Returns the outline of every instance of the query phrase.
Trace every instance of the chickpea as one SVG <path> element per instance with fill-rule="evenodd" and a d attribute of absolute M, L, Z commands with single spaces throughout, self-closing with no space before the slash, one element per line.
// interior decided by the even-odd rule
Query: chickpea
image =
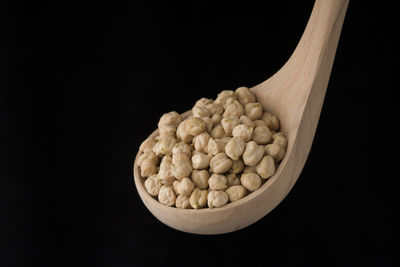
<path fill-rule="evenodd" d="M 157 138 L 153 137 L 149 137 L 151 138 L 147 138 L 140 146 L 139 151 L 146 152 L 152 152 L 154 147 L 158 141 Z"/>
<path fill-rule="evenodd" d="M 185 154 L 186 156 L 190 158 L 192 154 L 192 151 L 191 146 L 183 142 L 179 142 L 175 144 L 172 150 L 172 154 L 181 153 Z"/>
<path fill-rule="evenodd" d="M 206 98 L 202 98 L 198 100 L 195 104 L 195 106 L 199 106 L 204 107 L 208 105 L 208 104 L 212 104 L 213 102 L 213 100 L 211 99 Z"/>
<path fill-rule="evenodd" d="M 285 154 L 285 150 L 284 150 L 277 144 L 269 144 L 265 146 L 265 153 L 271 156 L 276 162 L 280 162 L 283 158 Z"/>
<path fill-rule="evenodd" d="M 208 183 L 210 190 L 220 191 L 221 190 L 225 190 L 227 187 L 227 179 L 224 175 L 213 173 L 215 174 L 212 174 L 208 181 Z"/>
<path fill-rule="evenodd" d="M 231 173 L 226 176 L 227 180 L 227 181 L 228 186 L 240 185 L 240 180 L 237 176 L 236 174 L 232 173 Z"/>
<path fill-rule="evenodd" d="M 225 151 L 225 142 L 220 139 L 218 139 L 210 138 L 208 144 L 208 152 L 214 155 Z"/>
<path fill-rule="evenodd" d="M 248 117 L 249 116 L 243 115 L 240 118 L 240 122 L 245 125 L 249 127 L 254 128 L 255 126 L 255 122 Z"/>
<path fill-rule="evenodd" d="M 232 166 L 232 160 L 227 157 L 225 153 L 222 152 L 215 155 L 210 161 L 210 170 L 215 173 L 223 173 L 229 170 Z"/>
<path fill-rule="evenodd" d="M 208 179 L 210 176 L 209 172 L 206 170 L 193 170 L 191 178 L 193 182 L 195 185 L 196 186 L 201 189 L 207 189 L 208 187 Z"/>
<path fill-rule="evenodd" d="M 180 182 L 179 180 L 174 180 L 172 184 L 175 195 L 178 196 L 179 194 L 178 190 L 178 186 Z"/>
<path fill-rule="evenodd" d="M 230 201 L 231 202 L 237 201 L 238 200 L 242 198 L 246 195 L 246 189 L 241 185 L 233 185 L 235 186 L 230 186 L 229 188 L 225 190 L 226 194 L 227 194 Z"/>
<path fill-rule="evenodd" d="M 254 123 L 255 123 L 255 127 L 263 126 L 268 127 L 268 125 L 265 121 L 261 120 L 255 120 Z"/>
<path fill-rule="evenodd" d="M 176 208 L 186 209 L 190 208 L 190 204 L 189 197 L 187 196 L 180 195 L 176 198 L 176 202 L 175 204 Z"/>
<path fill-rule="evenodd" d="M 205 117 L 209 117 L 211 114 L 209 110 L 204 107 L 200 106 L 196 105 L 198 106 L 195 105 L 192 109 L 193 118 L 194 117 L 200 117 L 198 118 Z"/>
<path fill-rule="evenodd" d="M 211 191 L 208 193 L 207 200 L 209 208 L 220 207 L 224 206 L 228 201 L 228 195 L 223 191 Z"/>
<path fill-rule="evenodd" d="M 228 171 L 235 174 L 242 172 L 242 171 L 244 167 L 244 163 L 242 159 L 237 159 L 239 160 L 233 160 L 232 162 L 232 166 L 230 170 Z"/>
<path fill-rule="evenodd" d="M 225 147 L 225 151 L 227 155 L 228 156 L 232 159 L 234 160 L 238 160 L 243 153 L 245 148 L 245 144 L 241 137 L 234 137 L 232 138 L 231 138 Z"/>
<path fill-rule="evenodd" d="M 182 179 L 176 187 L 177 191 L 179 194 L 180 195 L 190 196 L 190 195 L 193 190 L 195 186 L 194 183 L 188 178 L 186 177 Z"/>
<path fill-rule="evenodd" d="M 159 134 L 161 137 L 164 136 L 175 136 L 176 134 L 177 127 L 176 129 L 175 127 L 166 125 L 167 126 L 161 126 L 163 127 L 159 128 Z"/>
<path fill-rule="evenodd" d="M 248 103 L 245 107 L 245 113 L 251 120 L 255 120 L 259 119 L 262 115 L 263 113 L 263 109 L 260 103 Z"/>
<path fill-rule="evenodd" d="M 210 158 L 205 154 L 201 152 L 196 152 L 196 150 L 193 154 L 192 159 L 192 165 L 194 169 L 205 169 L 209 166 L 210 160 Z"/>
<path fill-rule="evenodd" d="M 162 185 L 161 181 L 158 179 L 157 175 L 152 175 L 145 180 L 144 185 L 148 193 L 153 196 L 157 196 L 159 192 Z"/>
<path fill-rule="evenodd" d="M 278 145 L 284 150 L 285 150 L 287 149 L 287 145 L 288 143 L 286 138 L 284 134 L 279 132 L 274 135 L 273 136 L 273 144 L 277 144 Z"/>
<path fill-rule="evenodd" d="M 207 201 L 208 191 L 206 190 L 202 190 L 197 187 L 193 190 L 193 191 L 190 197 L 190 205 L 195 209 L 203 208 L 206 205 Z"/>
<path fill-rule="evenodd" d="M 274 160 L 271 156 L 267 155 L 265 156 L 264 156 L 262 160 L 258 163 L 256 167 L 256 171 L 259 175 L 261 178 L 266 179 L 270 178 L 275 172 L 275 164 Z"/>
<path fill-rule="evenodd" d="M 152 175 L 157 173 L 157 168 L 155 163 L 154 162 L 154 161 L 148 159 L 144 159 L 140 167 L 141 171 L 141 176 L 144 177 L 148 177 Z"/>
<path fill-rule="evenodd" d="M 280 125 L 277 117 L 268 112 L 264 112 L 262 115 L 261 120 L 265 121 L 266 122 L 269 129 L 275 131 L 277 131 L 278 130 Z"/>
<path fill-rule="evenodd" d="M 171 112 L 163 114 L 160 119 L 158 125 L 159 128 L 161 128 L 165 126 L 172 126 L 176 129 L 178 125 L 182 122 L 182 116 L 175 111 L 171 111 Z"/>
<path fill-rule="evenodd" d="M 196 136 L 205 131 L 207 126 L 205 122 L 201 119 L 196 117 L 188 118 L 185 126 L 185 130 L 187 134 L 194 136 Z"/>
<path fill-rule="evenodd" d="M 137 161 L 137 165 L 140 166 L 141 166 L 144 160 L 149 160 L 155 163 L 153 164 L 156 165 L 157 165 L 158 161 L 158 157 L 152 152 L 144 152 L 138 157 Z"/>
<path fill-rule="evenodd" d="M 203 117 L 201 118 L 206 124 L 206 130 L 209 134 L 210 133 L 213 127 L 213 120 L 212 122 L 211 118 L 207 117 Z"/>
<path fill-rule="evenodd" d="M 239 118 L 235 117 L 227 117 L 229 118 L 224 118 L 221 120 L 221 124 L 225 132 L 225 135 L 228 136 L 232 136 L 232 132 L 235 127 L 240 124 L 240 122 Z"/>
<path fill-rule="evenodd" d="M 220 105 L 225 109 L 230 104 L 237 98 L 234 92 L 235 91 L 229 90 L 225 90 L 218 94 L 216 101 L 215 99 L 215 103 Z"/>
<path fill-rule="evenodd" d="M 192 141 L 193 137 L 192 135 L 188 134 L 186 130 L 188 121 L 187 119 L 185 120 L 179 124 L 177 128 L 176 133 L 177 138 L 181 140 L 185 143 L 190 143 Z"/>
<path fill-rule="evenodd" d="M 195 150 L 199 152 L 209 153 L 208 152 L 208 145 L 210 137 L 210 135 L 206 132 L 204 132 L 200 134 L 193 138 L 193 142 Z"/>
<path fill-rule="evenodd" d="M 215 114 L 222 115 L 224 111 L 224 108 L 220 105 L 216 103 L 210 103 L 205 106 L 206 110 L 207 108 L 211 114 Z"/>
<path fill-rule="evenodd" d="M 175 204 L 176 198 L 175 194 L 173 190 L 172 186 L 168 185 L 163 185 L 160 190 L 158 196 L 158 198 L 159 202 L 167 206 L 172 206 Z"/>
<path fill-rule="evenodd" d="M 259 175 L 255 173 L 243 173 L 240 180 L 241 180 L 241 184 L 248 190 L 250 191 L 254 191 L 258 189 L 261 185 L 262 181 Z"/>
<path fill-rule="evenodd" d="M 233 129 L 232 134 L 235 137 L 239 137 L 245 142 L 249 142 L 251 139 L 253 132 L 253 128 L 251 128 L 243 124 L 239 124 Z"/>
<path fill-rule="evenodd" d="M 255 128 L 253 132 L 253 136 L 252 139 L 260 145 L 264 145 L 270 143 L 272 140 L 272 134 L 268 128 L 269 127 L 263 126 L 259 126 Z"/>
<path fill-rule="evenodd" d="M 217 125 L 212 129 L 211 133 L 211 137 L 213 137 L 215 139 L 220 139 L 224 137 L 225 137 L 225 132 L 222 126 L 222 125 L 219 124 Z"/>
<path fill-rule="evenodd" d="M 254 141 L 251 141 L 246 144 L 245 152 L 244 150 L 243 157 L 244 163 L 248 166 L 255 166 L 262 158 L 264 154 L 264 147 L 260 145 L 256 145 L 258 144 Z"/>
<path fill-rule="evenodd" d="M 168 136 L 161 136 L 154 148 L 154 151 L 157 156 L 168 155 L 172 155 L 172 150 L 174 146 L 176 143 L 176 139 L 172 136 L 166 135 Z"/>
<path fill-rule="evenodd" d="M 159 171 L 158 176 L 162 183 L 165 184 L 169 185 L 172 184 L 175 179 L 175 178 L 172 172 L 172 158 L 168 155 L 163 157 L 161 162 Z"/>
<path fill-rule="evenodd" d="M 243 173 L 255 173 L 257 172 L 256 167 L 257 166 L 246 166 L 245 168 L 244 166 Z"/>
<path fill-rule="evenodd" d="M 220 114 L 216 113 L 214 113 L 211 117 L 211 121 L 213 122 L 213 126 L 214 126 L 218 125 L 221 121 L 222 120 L 222 116 Z"/>
<path fill-rule="evenodd" d="M 239 118 L 244 114 L 244 110 L 242 105 L 241 105 L 239 101 L 235 100 L 232 103 L 227 106 L 222 116 L 225 118 L 226 117 L 235 117 Z"/>
<path fill-rule="evenodd" d="M 254 94 L 246 87 L 240 87 L 236 89 L 235 93 L 240 103 L 244 106 L 245 106 L 249 103 L 253 103 L 256 102 L 256 98 Z"/>
<path fill-rule="evenodd" d="M 176 179 L 181 180 L 184 178 L 189 176 L 193 170 L 190 159 L 184 154 L 182 153 L 177 153 L 173 155 L 172 160 L 172 174 L 174 175 Z"/>

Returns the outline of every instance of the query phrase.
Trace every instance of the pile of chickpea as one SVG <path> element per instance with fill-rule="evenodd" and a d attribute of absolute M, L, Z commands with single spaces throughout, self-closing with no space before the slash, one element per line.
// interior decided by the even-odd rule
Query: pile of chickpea
<path fill-rule="evenodd" d="M 184 120 L 181 115 L 174 111 L 164 114 L 160 119 L 158 125 L 159 133 L 154 137 L 146 139 L 140 146 L 140 154 L 137 161 L 142 177 L 146 178 L 144 185 L 148 193 L 164 205 L 186 209 L 191 208 L 195 209 L 220 207 L 240 199 L 259 188 L 262 184 L 274 174 L 279 162 L 283 159 L 287 146 L 287 139 L 284 133 L 278 132 L 280 126 L 278 118 L 270 113 L 263 111 L 261 104 L 257 102 L 254 94 L 246 87 L 240 87 L 236 91 L 228 90 L 220 92 L 215 100 L 204 98 L 198 100 L 192 110 L 192 114 Z"/>

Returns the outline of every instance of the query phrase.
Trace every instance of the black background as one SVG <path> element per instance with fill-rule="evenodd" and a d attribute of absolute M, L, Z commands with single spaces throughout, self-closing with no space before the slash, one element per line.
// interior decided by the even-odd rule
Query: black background
<path fill-rule="evenodd" d="M 264 5 L 249 1 L 240 3 L 196 1 L 166 3 L 127 1 L 99 1 L 95 3 L 40 1 L 27 3 L 6 1 L 0 5 L 0 266 L 179 266 L 184 265 L 221 266 L 239 264 L 244 266 L 260 261 L 269 266 L 396 266 L 399 249 L 399 225 L 397 200 L 398 160 L 395 156 L 398 139 L 398 100 L 395 95 L 398 85 L 399 42 L 394 39 L 398 34 L 396 9 L 388 3 L 350 1 L 319 124 L 310 155 L 298 182 L 285 200 L 267 216 L 245 229 L 225 235 L 203 236 L 183 233 L 167 227 L 153 217 L 140 201 L 133 183 L 132 170 L 133 160 L 140 143 L 154 129 L 161 114 L 170 110 L 187 111 L 199 97 L 215 98 L 219 91 L 245 85 L 251 87 L 268 78 L 282 66 L 293 51 L 303 31 L 314 1 L 265 1 Z"/>

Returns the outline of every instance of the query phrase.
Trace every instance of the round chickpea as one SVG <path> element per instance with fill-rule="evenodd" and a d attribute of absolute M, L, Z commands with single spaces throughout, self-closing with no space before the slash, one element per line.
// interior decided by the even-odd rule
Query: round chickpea
<path fill-rule="evenodd" d="M 224 206 L 228 201 L 228 195 L 223 191 L 211 191 L 208 193 L 207 200 L 209 208 L 220 207 Z"/>
<path fill-rule="evenodd" d="M 158 123 L 158 127 L 161 128 L 165 126 L 172 126 L 176 129 L 178 125 L 182 122 L 182 116 L 175 111 L 171 111 L 171 112 L 163 114 L 160 119 Z"/>
<path fill-rule="evenodd" d="M 186 130 L 187 126 L 188 120 L 186 119 L 179 124 L 177 128 L 176 133 L 177 138 L 181 140 L 185 143 L 190 143 L 192 141 L 193 137 L 192 135 L 188 134 Z"/>
<path fill-rule="evenodd" d="M 235 186 L 231 186 L 227 189 L 225 191 L 228 196 L 230 202 L 233 202 L 238 200 L 242 198 L 246 195 L 246 189 L 241 185 L 233 185 Z"/>
<path fill-rule="evenodd" d="M 185 154 L 186 156 L 190 158 L 192 154 L 192 150 L 190 146 L 190 145 L 187 144 L 183 142 L 179 142 L 175 144 L 172 150 L 172 154 L 181 153 Z"/>
<path fill-rule="evenodd" d="M 195 105 L 192 109 L 193 118 L 194 117 L 200 117 L 198 118 L 205 117 L 209 117 L 211 115 L 209 110 L 207 108 L 197 105 L 197 106 Z"/>
<path fill-rule="evenodd" d="M 231 173 L 226 176 L 227 180 L 227 185 L 230 186 L 236 185 L 240 185 L 240 179 L 235 175 L 237 174 Z"/>
<path fill-rule="evenodd" d="M 163 185 L 160 190 L 158 196 L 158 198 L 159 202 L 167 206 L 171 206 L 175 205 L 176 198 L 175 194 L 171 185 Z"/>
<path fill-rule="evenodd" d="M 254 129 L 252 139 L 260 145 L 264 145 L 270 143 L 272 139 L 272 134 L 268 128 L 269 127 L 263 126 L 259 126 Z"/>
<path fill-rule="evenodd" d="M 190 197 L 190 204 L 192 208 L 196 209 L 203 208 L 206 204 L 207 203 L 208 191 L 206 190 L 201 190 L 200 188 L 196 187 L 192 192 L 191 196 Z"/>
<path fill-rule="evenodd" d="M 223 116 L 217 113 L 214 113 L 211 117 L 211 122 L 212 120 L 213 126 L 219 125 L 217 124 L 221 123 L 222 117 Z"/>
<path fill-rule="evenodd" d="M 244 106 L 250 103 L 256 102 L 256 98 L 254 94 L 246 87 L 240 87 L 236 89 L 235 93 L 240 103 Z"/>
<path fill-rule="evenodd" d="M 242 159 L 237 159 L 239 160 L 233 160 L 232 162 L 232 166 L 230 170 L 228 171 L 231 173 L 237 174 L 238 173 L 242 172 L 244 167 L 244 163 Z"/>
<path fill-rule="evenodd" d="M 154 161 L 147 159 L 145 159 L 140 166 L 141 172 L 141 176 L 144 177 L 148 177 L 152 175 L 157 173 L 157 168 L 155 163 L 154 162 Z"/>
<path fill-rule="evenodd" d="M 234 137 L 229 140 L 225 147 L 225 151 L 227 155 L 228 156 L 232 159 L 234 160 L 238 160 L 243 153 L 245 148 L 245 144 L 242 138 L 238 137 Z"/>
<path fill-rule="evenodd" d="M 172 160 L 172 173 L 175 178 L 181 181 L 184 177 L 188 177 L 191 173 L 193 169 L 191 163 L 190 159 L 184 154 L 182 153 L 178 153 L 173 155 Z"/>
<path fill-rule="evenodd" d="M 201 119 L 196 117 L 188 118 L 185 126 L 186 133 L 193 136 L 196 136 L 205 131 L 207 126 L 205 122 Z"/>
<path fill-rule="evenodd" d="M 260 176 L 261 178 L 266 179 L 270 178 L 275 172 L 275 164 L 274 160 L 271 156 L 267 155 L 265 156 L 264 156 L 262 160 L 258 163 L 256 167 L 256 171 Z"/>
<path fill-rule="evenodd" d="M 206 132 L 209 133 L 210 133 L 213 127 L 213 122 L 210 117 L 201 117 L 201 118 L 206 124 Z"/>
<path fill-rule="evenodd" d="M 174 136 L 166 135 L 168 136 L 161 136 L 159 140 L 155 146 L 154 147 L 154 151 L 157 156 L 166 155 L 172 155 L 172 150 L 175 144 L 176 144 L 176 138 L 175 140 Z"/>
<path fill-rule="evenodd" d="M 227 106 L 222 116 L 225 118 L 226 117 L 235 117 L 240 118 L 244 113 L 244 109 L 242 105 L 239 101 L 235 100 L 232 103 Z"/>
<path fill-rule="evenodd" d="M 266 122 L 269 129 L 273 131 L 278 131 L 280 126 L 279 121 L 277 117 L 268 112 L 264 112 L 262 115 L 261 120 L 265 121 Z"/>
<path fill-rule="evenodd" d="M 243 173 L 255 173 L 257 172 L 256 167 L 257 166 L 246 166 L 245 168 L 244 166 Z"/>
<path fill-rule="evenodd" d="M 215 114 L 222 115 L 224 110 L 224 108 L 220 105 L 216 103 L 209 103 L 211 104 L 207 104 L 205 107 L 210 113 L 211 114 Z"/>
<path fill-rule="evenodd" d="M 209 166 L 210 158 L 205 154 L 204 153 L 195 151 L 193 154 L 192 159 L 192 165 L 194 169 L 205 169 Z"/>
<path fill-rule="evenodd" d="M 240 124 L 240 122 L 239 118 L 235 117 L 226 117 L 228 118 L 224 118 L 221 120 L 221 124 L 225 132 L 225 135 L 228 136 L 232 136 L 232 132 L 235 127 Z"/>
<path fill-rule="evenodd" d="M 271 156 L 274 160 L 278 162 L 282 160 L 285 154 L 285 150 L 284 150 L 277 144 L 269 144 L 265 146 L 265 153 Z"/>
<path fill-rule="evenodd" d="M 218 139 L 210 138 L 208 144 L 208 149 L 207 147 L 208 152 L 214 155 L 225 151 L 225 142 L 220 139 Z"/>
<path fill-rule="evenodd" d="M 249 116 L 243 115 L 240 117 L 240 121 L 242 125 L 243 124 L 249 127 L 254 128 L 255 126 L 255 122 L 248 117 Z"/>
<path fill-rule="evenodd" d="M 225 90 L 218 94 L 218 95 L 215 101 L 215 103 L 220 105 L 225 109 L 230 104 L 237 98 L 234 92 L 235 91 L 229 90 Z"/>
<path fill-rule="evenodd" d="M 263 126 L 268 127 L 268 125 L 265 121 L 261 120 L 255 120 L 254 123 L 255 123 L 255 127 Z"/>
<path fill-rule="evenodd" d="M 264 147 L 260 145 L 256 145 L 258 144 L 254 141 L 247 142 L 245 150 L 243 154 L 243 158 L 245 165 L 250 166 L 255 166 L 262 158 L 264 154 Z"/>
<path fill-rule="evenodd" d="M 287 149 L 287 145 L 288 143 L 286 138 L 284 134 L 279 132 L 277 133 L 273 136 L 273 144 L 275 144 L 279 145 L 282 149 L 286 150 Z"/>
<path fill-rule="evenodd" d="M 208 105 L 209 104 L 213 103 L 213 100 L 211 99 L 206 98 L 202 98 L 198 100 L 195 104 L 195 106 L 199 106 L 204 107 Z"/>
<path fill-rule="evenodd" d="M 176 187 L 177 191 L 179 194 L 180 195 L 190 196 L 190 195 L 193 190 L 195 186 L 193 182 L 188 178 L 186 177 L 187 178 L 183 178 Z"/>
<path fill-rule="evenodd" d="M 178 190 L 178 186 L 180 182 L 179 180 L 174 180 L 172 184 L 175 195 L 178 196 L 179 194 Z"/>
<path fill-rule="evenodd" d="M 211 190 L 219 191 L 221 190 L 225 190 L 227 187 L 227 182 L 228 184 L 227 178 L 223 175 L 213 173 L 215 174 L 212 174 L 208 181 L 210 191 Z"/>
<path fill-rule="evenodd" d="M 153 164 L 156 165 L 157 165 L 158 161 L 158 157 L 152 152 L 144 152 L 138 157 L 137 162 L 138 166 L 141 166 L 144 160 L 149 160 L 155 163 Z"/>
<path fill-rule="evenodd" d="M 209 172 L 206 170 L 193 170 L 191 177 L 192 180 L 195 185 L 196 186 L 201 189 L 207 189 L 208 187 L 208 179 L 210 176 Z"/>
<path fill-rule="evenodd" d="M 219 124 L 215 126 L 211 131 L 211 137 L 213 137 L 215 139 L 220 139 L 224 137 L 225 137 L 225 132 L 222 126 L 222 125 Z"/>
<path fill-rule="evenodd" d="M 148 193 L 153 196 L 157 196 L 162 186 L 162 184 L 157 175 L 152 175 L 145 180 L 144 185 Z"/>
<path fill-rule="evenodd" d="M 154 137 L 149 137 L 151 138 L 147 138 L 140 146 L 139 151 L 146 152 L 152 152 L 154 147 L 158 141 L 158 139 Z"/>
<path fill-rule="evenodd" d="M 255 120 L 259 119 L 262 115 L 263 114 L 263 110 L 261 104 L 259 103 L 248 103 L 245 107 L 245 113 L 251 120 Z"/>
<path fill-rule="evenodd" d="M 241 180 L 241 184 L 248 190 L 250 191 L 254 191 L 258 189 L 261 185 L 262 182 L 260 177 L 258 174 L 254 173 L 243 173 L 240 180 Z"/>
<path fill-rule="evenodd" d="M 239 124 L 233 129 L 232 134 L 235 137 L 240 137 L 245 142 L 249 142 L 251 139 L 253 132 L 253 128 L 251 128 L 243 124 Z"/>
<path fill-rule="evenodd" d="M 176 198 L 176 202 L 175 204 L 176 208 L 186 209 L 190 208 L 190 203 L 189 198 L 188 196 L 180 195 Z"/>
<path fill-rule="evenodd" d="M 161 163 L 160 162 L 160 167 L 158 175 L 159 178 L 163 184 L 172 184 L 175 179 L 174 175 L 172 173 L 172 158 L 168 155 L 163 157 Z"/>
<path fill-rule="evenodd" d="M 193 140 L 194 147 L 196 151 L 201 152 L 208 153 L 208 144 L 210 137 L 210 135 L 206 132 L 204 132 L 194 137 Z"/>
<path fill-rule="evenodd" d="M 210 170 L 215 173 L 223 173 L 228 171 L 232 166 L 232 160 L 227 157 L 225 153 L 222 152 L 215 155 L 210 161 Z"/>

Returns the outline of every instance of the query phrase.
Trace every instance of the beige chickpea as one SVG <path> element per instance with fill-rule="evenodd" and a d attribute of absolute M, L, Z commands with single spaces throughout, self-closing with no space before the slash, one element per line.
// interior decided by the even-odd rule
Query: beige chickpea
<path fill-rule="evenodd" d="M 208 105 L 209 104 L 213 103 L 213 100 L 211 99 L 206 98 L 203 98 L 199 99 L 197 102 L 196 100 L 195 106 L 199 106 L 204 107 Z"/>
<path fill-rule="evenodd" d="M 225 90 L 218 94 L 218 95 L 215 101 L 215 103 L 221 105 L 224 109 L 235 100 L 236 100 L 237 96 L 235 95 L 234 91 L 230 90 Z"/>
<path fill-rule="evenodd" d="M 215 155 L 217 154 L 225 151 L 225 143 L 223 140 L 219 139 L 210 138 L 208 144 L 207 151 L 212 154 Z"/>
<path fill-rule="evenodd" d="M 254 128 L 255 126 L 255 122 L 248 117 L 249 116 L 243 115 L 240 117 L 240 121 L 242 125 L 243 124 L 249 127 Z"/>
<path fill-rule="evenodd" d="M 233 129 L 232 134 L 234 137 L 238 137 L 242 139 L 244 142 L 248 142 L 251 140 L 253 132 L 253 128 L 247 126 L 243 124 L 239 124 Z"/>
<path fill-rule="evenodd" d="M 195 151 L 191 159 L 192 161 L 192 165 L 194 169 L 205 169 L 209 166 L 210 160 L 210 158 L 205 154 L 204 153 Z"/>
<path fill-rule="evenodd" d="M 270 143 L 272 140 L 272 134 L 268 128 L 269 127 L 263 126 L 259 126 L 255 128 L 253 132 L 252 138 L 256 143 L 260 145 L 264 145 Z"/>
<path fill-rule="evenodd" d="M 180 195 L 176 198 L 176 202 L 175 204 L 176 208 L 186 209 L 190 208 L 190 203 L 189 198 L 188 196 Z"/>
<path fill-rule="evenodd" d="M 196 187 L 192 192 L 192 193 L 189 200 L 190 202 L 191 207 L 195 209 L 203 208 L 207 203 L 208 191 L 206 190 L 201 190 L 200 188 Z"/>
<path fill-rule="evenodd" d="M 232 166 L 230 170 L 228 171 L 231 173 L 237 174 L 238 173 L 242 172 L 244 167 L 244 163 L 242 159 L 237 159 L 239 160 L 233 160 L 232 162 Z"/>
<path fill-rule="evenodd" d="M 167 206 L 171 206 L 175 205 L 176 198 L 175 194 L 171 185 L 163 185 L 160 190 L 158 196 L 158 198 L 159 202 Z"/>
<path fill-rule="evenodd" d="M 211 115 L 211 120 L 213 124 L 213 126 L 215 126 L 221 123 L 222 117 L 223 116 L 217 113 L 215 113 Z"/>
<path fill-rule="evenodd" d="M 227 179 L 224 175 L 215 173 L 211 175 L 208 181 L 209 189 L 217 191 L 224 190 L 227 188 L 227 183 L 228 183 Z"/>
<path fill-rule="evenodd" d="M 226 117 L 235 117 L 240 118 L 244 113 L 244 109 L 242 105 L 239 101 L 235 100 L 232 103 L 227 106 L 222 116 L 225 118 Z"/>
<path fill-rule="evenodd" d="M 231 173 L 227 175 L 226 174 L 227 181 L 227 185 L 229 186 L 240 185 L 240 180 L 235 173 Z"/>
<path fill-rule="evenodd" d="M 199 135 L 201 133 L 206 130 L 207 126 L 205 122 L 201 119 L 196 117 L 191 117 L 193 118 L 189 118 L 186 123 L 185 128 L 186 133 L 190 135 L 195 136 Z"/>
<path fill-rule="evenodd" d="M 154 151 L 157 156 L 168 155 L 172 155 L 172 150 L 175 144 L 176 144 L 176 138 L 175 140 L 174 136 L 166 135 L 168 136 L 161 136 L 159 140 L 155 146 L 154 147 Z"/>
<path fill-rule="evenodd" d="M 232 160 L 227 157 L 225 153 L 222 152 L 215 155 L 210 161 L 210 170 L 214 173 L 223 173 L 228 171 L 232 166 Z"/>
<path fill-rule="evenodd" d="M 246 195 L 246 189 L 241 185 L 233 185 L 226 189 L 225 191 L 228 196 L 230 202 L 233 202 L 238 200 L 242 198 Z"/>
<path fill-rule="evenodd" d="M 243 173 L 255 173 L 257 172 L 256 167 L 257 166 L 246 166 L 245 168 L 244 166 Z"/>
<path fill-rule="evenodd" d="M 269 144 L 265 146 L 265 153 L 269 155 L 277 162 L 281 161 L 283 158 L 285 154 L 285 150 L 284 150 L 277 144 Z"/>
<path fill-rule="evenodd" d="M 179 194 L 178 190 L 178 186 L 180 182 L 179 180 L 174 180 L 172 184 L 175 195 L 178 196 Z"/>
<path fill-rule="evenodd" d="M 173 126 L 162 126 L 160 127 L 159 128 L 159 134 L 161 137 L 164 136 L 175 136 L 176 134 L 176 130 L 178 129 Z"/>
<path fill-rule="evenodd" d="M 192 141 L 193 137 L 192 135 L 188 134 L 186 130 L 187 126 L 188 120 L 186 119 L 178 125 L 176 132 L 176 137 L 177 135 L 178 140 L 182 140 L 185 143 L 189 143 Z"/>
<path fill-rule="evenodd" d="M 261 120 L 265 121 L 266 122 L 269 129 L 273 131 L 278 131 L 280 126 L 279 121 L 277 117 L 268 112 L 264 112 L 262 115 Z"/>
<path fill-rule="evenodd" d="M 236 89 L 235 93 L 240 103 L 244 106 L 245 106 L 249 103 L 253 103 L 256 102 L 256 98 L 254 94 L 246 87 L 240 87 Z"/>
<path fill-rule="evenodd" d="M 163 184 L 172 184 L 175 179 L 175 178 L 172 172 L 172 159 L 171 157 L 167 155 L 162 158 L 158 175 L 159 178 Z"/>
<path fill-rule="evenodd" d="M 223 191 L 211 191 L 208 193 L 207 200 L 207 201 L 209 208 L 220 207 L 224 206 L 228 201 L 228 195 Z"/>
<path fill-rule="evenodd" d="M 254 191 L 258 189 L 261 185 L 262 181 L 259 175 L 255 173 L 243 173 L 240 180 L 242 185 L 248 190 L 250 191 Z"/>
<path fill-rule="evenodd" d="M 176 129 L 178 125 L 182 122 L 182 116 L 175 111 L 171 111 L 171 112 L 163 114 L 160 119 L 158 123 L 158 127 L 161 128 L 164 126 L 172 126 Z"/>
<path fill-rule="evenodd" d="M 175 144 L 172 150 L 172 154 L 181 153 L 185 154 L 186 156 L 190 158 L 192 154 L 192 150 L 191 146 L 183 142 L 179 142 Z"/>
<path fill-rule="evenodd" d="M 157 196 L 162 186 L 162 184 L 160 180 L 157 176 L 158 175 L 152 175 L 145 180 L 144 185 L 148 193 L 153 196 Z"/>
<path fill-rule="evenodd" d="M 177 153 L 173 155 L 172 160 L 172 173 L 176 179 L 181 180 L 186 177 L 189 177 L 193 169 L 191 163 L 190 159 L 184 154 L 182 153 Z"/>
<path fill-rule="evenodd" d="M 232 132 L 235 127 L 240 124 L 240 122 L 239 118 L 235 117 L 227 117 L 229 118 L 224 118 L 221 120 L 221 124 L 225 132 L 225 135 L 228 136 L 232 136 Z"/>
<path fill-rule="evenodd" d="M 258 144 L 254 141 L 247 142 L 245 150 L 243 154 L 243 158 L 245 165 L 250 166 L 255 166 L 262 158 L 264 154 L 264 147 L 261 145 L 256 145 Z"/>
<path fill-rule="evenodd" d="M 255 123 L 255 127 L 263 126 L 268 127 L 268 125 L 265 121 L 261 120 L 255 120 L 254 123 Z"/>
<path fill-rule="evenodd" d="M 274 134 L 273 137 L 273 144 L 277 144 L 278 145 L 284 150 L 288 149 L 287 148 L 287 143 L 288 145 L 287 139 L 283 133 L 277 132 L 279 133 Z"/>
<path fill-rule="evenodd" d="M 148 177 L 152 175 L 157 173 L 157 167 L 153 160 L 145 159 L 142 163 L 140 167 L 141 171 L 141 176 L 144 177 Z"/>
<path fill-rule="evenodd" d="M 225 147 L 225 151 L 228 157 L 229 157 L 234 160 L 238 160 L 241 156 L 243 154 L 245 147 L 245 143 L 242 138 L 238 137 L 234 137 L 229 140 Z"/>
<path fill-rule="evenodd" d="M 245 107 L 245 113 L 251 120 L 255 120 L 259 119 L 262 115 L 263 114 L 263 110 L 261 104 L 259 103 L 248 103 Z"/>
<path fill-rule="evenodd" d="M 220 105 L 216 103 L 210 103 L 205 106 L 205 107 L 210 113 L 211 114 L 217 114 L 222 115 L 224 110 L 224 108 Z"/>
<path fill-rule="evenodd" d="M 206 124 L 206 132 L 210 133 L 213 127 L 213 123 L 210 117 L 203 117 L 201 118 Z"/>
<path fill-rule="evenodd" d="M 208 187 L 208 179 L 210 176 L 209 172 L 206 170 L 193 170 L 191 177 L 192 180 L 195 185 L 201 189 L 207 189 Z"/>
<path fill-rule="evenodd" d="M 195 105 L 192 109 L 192 113 L 193 117 L 200 117 L 198 118 L 205 117 L 209 117 L 211 115 L 210 111 L 206 108 L 202 106 Z"/>
<path fill-rule="evenodd" d="M 144 152 L 138 157 L 137 161 L 137 165 L 140 166 L 141 166 L 143 161 L 145 160 L 149 160 L 155 163 L 153 164 L 156 165 L 157 165 L 158 161 L 158 157 L 156 156 L 154 152 Z"/>
<path fill-rule="evenodd" d="M 210 134 L 214 139 L 220 139 L 224 137 L 225 137 L 225 132 L 222 126 L 222 125 L 219 124 L 215 126 L 212 130 Z"/>
<path fill-rule="evenodd" d="M 195 150 L 199 152 L 209 153 L 208 152 L 208 145 L 210 137 L 209 133 L 208 132 L 204 132 L 200 134 L 193 138 L 193 142 Z"/>
<path fill-rule="evenodd" d="M 190 196 L 190 195 L 193 190 L 195 186 L 193 182 L 188 178 L 186 177 L 182 179 L 176 187 L 177 191 L 179 194 L 180 195 Z"/>
<path fill-rule="evenodd" d="M 263 157 L 263 158 L 256 166 L 256 171 L 259 176 L 264 179 L 267 179 L 271 177 L 275 172 L 275 164 L 274 160 L 271 156 L 267 155 Z"/>
<path fill-rule="evenodd" d="M 157 138 L 151 137 L 149 138 L 148 138 L 140 145 L 139 150 L 143 152 L 152 152 L 155 145 L 157 144 L 158 140 Z"/>

